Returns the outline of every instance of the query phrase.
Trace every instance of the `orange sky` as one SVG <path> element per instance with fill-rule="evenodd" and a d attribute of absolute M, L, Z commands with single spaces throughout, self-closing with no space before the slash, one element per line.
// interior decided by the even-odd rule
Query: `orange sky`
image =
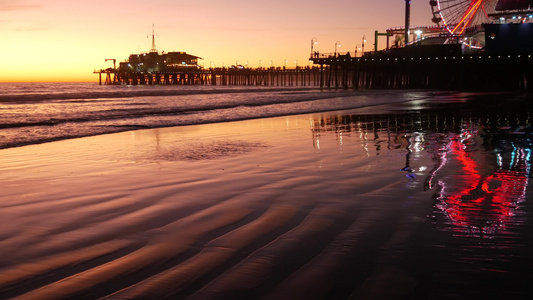
<path fill-rule="evenodd" d="M 205 0 L 201 1 L 157 0 L 146 1 L 132 0 L 95 0 L 89 1 L 67 0 L 0 0 L 0 82 L 25 81 L 97 81 L 97 75 L 92 74 L 94 68 L 106 68 L 112 65 L 106 58 L 113 58 L 123 62 L 130 54 L 150 51 L 152 23 L 155 24 L 157 48 L 161 51 L 183 51 L 204 58 L 200 62 L 206 67 L 239 64 L 257 67 L 262 60 L 262 67 L 286 65 L 290 67 L 308 65 L 311 38 L 316 37 L 318 42 L 314 50 L 322 52 L 333 52 L 337 41 L 341 43 L 340 52 L 354 51 L 357 44 L 361 44 L 363 35 L 367 36 L 366 51 L 373 49 L 375 29 L 383 33 L 386 28 L 404 25 L 405 2 L 401 0 L 272 0 L 266 1 L 244 0 Z M 411 25 L 431 25 L 431 9 L 427 1 L 413 2 L 411 6 Z M 385 37 L 377 43 L 384 46 Z"/>

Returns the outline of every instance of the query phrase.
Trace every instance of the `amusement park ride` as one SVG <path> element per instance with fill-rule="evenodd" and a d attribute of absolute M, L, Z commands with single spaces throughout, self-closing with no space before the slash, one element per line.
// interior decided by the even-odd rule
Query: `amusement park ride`
<path fill-rule="evenodd" d="M 454 43 L 460 43 L 469 48 L 469 52 L 476 51 L 482 49 L 486 46 L 486 29 L 488 24 L 505 24 L 530 23 L 533 19 L 533 0 L 430 0 L 429 4 L 431 8 L 433 16 L 431 20 L 437 25 L 431 26 L 410 26 L 408 23 L 408 13 L 406 8 L 406 26 L 387 29 L 387 33 L 392 36 L 396 36 L 395 41 L 396 46 L 408 46 L 411 44 L 434 44 L 441 43 L 445 44 Z M 407 35 L 413 34 L 413 41 L 409 43 L 401 44 L 402 39 L 400 35 Z M 409 1 L 411 0 L 406 0 L 406 7 Z"/>
<path fill-rule="evenodd" d="M 433 15 L 432 21 L 438 25 L 443 24 L 444 29 L 449 33 L 453 35 L 460 35 L 464 34 L 467 28 L 490 22 L 489 15 L 494 12 L 497 0 L 431 0 L 429 3 L 431 7 Z"/>

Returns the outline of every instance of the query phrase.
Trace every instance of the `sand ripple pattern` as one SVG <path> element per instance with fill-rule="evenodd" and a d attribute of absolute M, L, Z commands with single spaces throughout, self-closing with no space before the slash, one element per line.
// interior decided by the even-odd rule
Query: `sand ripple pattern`
<path fill-rule="evenodd" d="M 452 113 L 437 109 L 435 114 L 379 115 L 364 116 L 329 113 L 318 116 L 306 115 L 137 131 L 0 150 L 1 181 L 0 208 L 0 299 L 372 299 L 427 299 L 434 295 L 444 298 L 486 298 L 517 299 L 530 292 L 531 220 L 529 192 L 531 143 L 524 132 L 510 132 L 504 127 L 492 133 L 480 122 L 469 116 L 457 121 L 455 107 Z M 505 119 L 496 113 L 487 123 L 494 124 Z M 483 288 L 472 289 L 473 283 Z"/>
<path fill-rule="evenodd" d="M 286 177 L 270 183 L 237 180 L 223 183 L 232 185 L 235 194 L 227 193 L 223 198 L 210 196 L 208 192 L 196 194 L 203 181 L 189 182 L 188 188 L 175 188 L 186 183 L 169 180 L 156 185 L 142 186 L 136 194 L 110 193 L 105 197 L 83 197 L 58 199 L 47 204 L 33 202 L 3 205 L 2 210 L 18 212 L 18 229 L 3 227 L 0 245 L 4 252 L 0 277 L 0 295 L 16 299 L 166 299 L 188 298 L 193 299 L 328 299 L 346 298 L 355 293 L 377 293 L 363 283 L 371 276 L 369 263 L 376 258 L 402 261 L 402 248 L 412 233 L 406 220 L 394 209 L 373 205 L 380 195 L 398 187 L 396 183 L 384 181 L 384 186 L 368 188 L 365 193 L 353 196 L 349 190 L 320 192 L 312 202 L 308 197 L 310 189 L 319 191 L 325 187 L 317 178 L 305 177 L 294 178 Z M 398 295 L 411 292 L 412 281 L 396 274 L 392 280 L 407 281 L 411 285 L 399 284 L 397 290 L 386 291 Z M 43 222 L 47 227 L 37 228 L 29 226 L 35 222 Z M 38 220 L 36 211 L 53 220 Z M 57 211 L 60 206 L 63 211 L 80 212 L 64 215 Z M 387 204 L 401 209 L 401 201 Z M 382 270 L 387 274 L 401 271 L 400 265 L 397 270 Z"/>

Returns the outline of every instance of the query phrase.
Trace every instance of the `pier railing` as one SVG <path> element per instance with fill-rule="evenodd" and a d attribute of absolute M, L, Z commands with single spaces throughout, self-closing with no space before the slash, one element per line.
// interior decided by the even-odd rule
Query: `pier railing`
<path fill-rule="evenodd" d="M 322 53 L 318 52 L 312 53 L 311 58 L 311 59 L 322 58 L 332 58 L 345 57 L 349 57 L 353 58 L 354 57 L 363 57 L 364 53 L 361 51 L 354 51 L 350 52 L 334 52 Z"/>

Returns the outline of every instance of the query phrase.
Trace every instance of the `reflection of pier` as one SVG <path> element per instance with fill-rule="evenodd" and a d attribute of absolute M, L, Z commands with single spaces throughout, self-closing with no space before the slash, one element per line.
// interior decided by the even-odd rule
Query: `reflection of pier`
<path fill-rule="evenodd" d="M 468 145 L 470 141 L 459 138 L 451 141 L 447 150 L 448 160 L 454 159 L 459 162 L 459 167 L 454 173 L 458 174 L 453 178 L 446 180 L 442 178 L 438 180 L 437 208 L 443 212 L 456 227 L 455 231 L 465 236 L 474 236 L 484 238 L 490 237 L 498 230 L 504 231 L 508 230 L 507 226 L 513 223 L 513 219 L 518 217 L 521 206 L 525 200 L 526 190 L 528 182 L 531 149 L 527 148 L 514 146 L 506 152 L 495 155 L 496 167 L 489 172 L 485 172 L 485 161 L 477 161 L 469 151 Z M 458 183 L 457 178 L 461 178 Z"/>
<path fill-rule="evenodd" d="M 520 222 L 520 217 L 530 174 L 531 156 L 530 132 L 522 131 L 516 133 L 513 129 L 528 127 L 520 126 L 529 123 L 527 113 L 518 111 L 515 115 L 495 113 L 486 115 L 462 117 L 453 111 L 436 113 L 371 115 L 347 115 L 316 119 L 311 124 L 314 146 L 319 149 L 321 140 L 327 134 L 335 134 L 341 146 L 351 143 L 360 144 L 368 155 L 396 155 L 405 152 L 405 161 L 398 161 L 398 171 L 405 172 L 410 182 L 410 186 L 425 190 L 434 190 L 434 213 L 445 217 L 443 226 L 463 236 L 471 236 L 483 238 L 491 238 L 498 232 L 505 234 L 513 224 Z M 451 222 L 454 226 L 445 225 Z"/>

